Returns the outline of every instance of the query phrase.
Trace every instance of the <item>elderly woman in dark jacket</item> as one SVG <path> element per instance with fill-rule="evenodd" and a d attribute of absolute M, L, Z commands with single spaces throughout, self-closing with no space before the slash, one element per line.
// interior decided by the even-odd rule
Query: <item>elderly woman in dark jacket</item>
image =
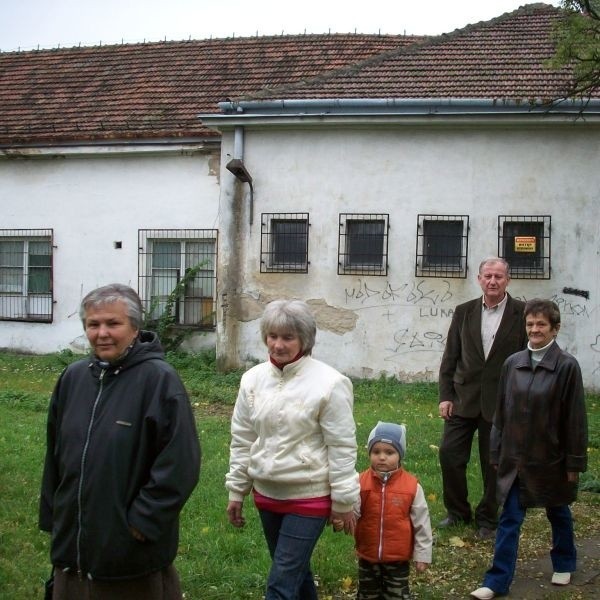
<path fill-rule="evenodd" d="M 581 371 L 575 358 L 560 348 L 555 340 L 560 328 L 560 313 L 557 305 L 552 301 L 535 299 L 525 305 L 525 315 L 528 349 L 514 354 L 507 359 L 502 370 L 491 442 L 490 461 L 496 466 L 498 501 L 504 505 L 497 530 L 493 565 L 486 573 L 483 586 L 471 593 L 472 597 L 484 600 L 508 593 L 516 565 L 520 529 L 528 507 L 544 507 L 552 529 L 551 557 L 554 573 L 551 582 L 556 585 L 567 585 L 576 566 L 576 551 L 574 541 L 572 516 L 568 505 L 576 499 L 579 474 L 587 468 L 587 420 Z"/>
<path fill-rule="evenodd" d="M 80 315 L 93 355 L 68 366 L 58 380 L 50 403 L 47 426 L 47 447 L 40 502 L 40 528 L 51 533 L 51 559 L 55 569 L 53 600 L 181 600 L 182 596 L 177 572 L 173 564 L 178 548 L 179 513 L 196 485 L 200 466 L 200 449 L 194 418 L 186 391 L 176 372 L 167 362 L 156 333 L 141 330 L 142 307 L 139 295 L 128 286 L 116 283 L 92 290 L 82 301 Z"/>

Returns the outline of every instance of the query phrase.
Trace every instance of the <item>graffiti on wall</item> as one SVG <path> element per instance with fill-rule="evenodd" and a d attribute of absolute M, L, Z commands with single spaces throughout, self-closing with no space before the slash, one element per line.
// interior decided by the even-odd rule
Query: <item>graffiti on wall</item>
<path fill-rule="evenodd" d="M 346 304 L 358 303 L 365 307 L 372 307 L 388 303 L 416 305 L 438 306 L 451 300 L 452 296 L 449 282 L 445 280 L 429 280 L 423 279 L 410 283 L 406 283 L 395 286 L 388 280 L 379 285 L 359 279 L 355 285 L 345 288 L 345 300 Z"/>
<path fill-rule="evenodd" d="M 436 331 L 429 331 L 419 332 L 404 328 L 393 332 L 393 336 L 392 345 L 385 347 L 386 353 L 384 357 L 384 361 L 392 361 L 400 355 L 408 353 L 430 351 L 442 353 L 445 347 L 446 335 Z"/>
<path fill-rule="evenodd" d="M 442 353 L 445 346 L 447 326 L 445 320 L 452 317 L 454 307 L 453 294 L 448 280 L 439 280 L 423 279 L 397 285 L 387 280 L 380 282 L 366 281 L 359 278 L 354 284 L 345 288 L 345 302 L 355 310 L 374 309 L 383 309 L 379 316 L 393 326 L 399 319 L 397 308 L 410 308 L 416 318 L 416 327 L 389 328 L 391 338 L 384 346 L 384 361 L 394 361 L 407 353 L 424 352 Z M 445 319 L 439 330 L 431 325 L 432 318 Z M 425 321 L 423 327 L 419 328 L 418 324 L 421 320 Z"/>
<path fill-rule="evenodd" d="M 398 284 L 385 280 L 380 283 L 358 278 L 355 282 L 344 289 L 345 303 L 354 310 L 383 309 L 378 316 L 391 325 L 388 338 L 384 346 L 384 360 L 390 362 L 397 360 L 408 353 L 426 352 L 443 353 L 446 343 L 448 326 L 456 304 L 450 281 L 442 279 L 438 280 L 424 279 Z M 580 319 L 589 319 L 598 307 L 589 305 L 589 294 L 569 288 L 564 288 L 559 292 L 555 293 L 549 298 L 558 304 L 562 316 Z M 413 312 L 412 324 L 407 327 L 393 327 L 399 320 L 400 309 L 410 308 Z M 594 374 L 600 371 L 600 334 L 598 334 L 590 345 L 592 351 L 597 353 L 598 359 Z M 528 297 L 518 296 L 522 301 L 528 301 Z M 434 324 L 439 319 L 439 328 Z"/>

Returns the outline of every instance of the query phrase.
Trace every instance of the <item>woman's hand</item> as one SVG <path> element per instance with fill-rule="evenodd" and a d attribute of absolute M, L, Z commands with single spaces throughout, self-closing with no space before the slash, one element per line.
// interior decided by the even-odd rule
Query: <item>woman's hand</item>
<path fill-rule="evenodd" d="M 353 510 L 345 513 L 336 512 L 331 510 L 330 521 L 333 525 L 335 531 L 340 531 L 343 529 L 344 532 L 349 535 L 354 535 L 356 523 L 356 517 Z"/>
<path fill-rule="evenodd" d="M 243 502 L 237 501 L 229 501 L 226 511 L 228 516 L 229 522 L 235 527 L 240 528 L 244 527 L 245 523 L 245 519 L 242 513 L 243 506 Z"/>

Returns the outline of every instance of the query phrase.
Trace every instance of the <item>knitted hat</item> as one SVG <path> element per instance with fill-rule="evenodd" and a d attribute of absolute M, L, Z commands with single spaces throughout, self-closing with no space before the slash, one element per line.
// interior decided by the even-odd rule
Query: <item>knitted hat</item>
<path fill-rule="evenodd" d="M 378 442 L 384 442 L 393 446 L 400 455 L 400 459 L 404 459 L 406 448 L 406 430 L 405 426 L 392 423 L 383 422 L 379 421 L 375 428 L 370 433 L 368 439 L 368 451 L 370 452 L 374 444 Z"/>

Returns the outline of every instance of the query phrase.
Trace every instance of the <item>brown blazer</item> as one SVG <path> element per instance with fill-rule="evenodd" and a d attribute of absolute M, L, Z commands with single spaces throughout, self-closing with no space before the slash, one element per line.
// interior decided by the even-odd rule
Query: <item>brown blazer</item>
<path fill-rule="evenodd" d="M 487 359 L 485 360 L 481 336 L 482 297 L 457 305 L 453 315 L 439 372 L 439 401 L 453 401 L 453 415 L 469 418 L 476 418 L 481 414 L 485 420 L 492 422 L 495 409 L 498 384 L 501 368 L 508 356 L 525 348 L 527 343 L 523 312 L 525 303 L 508 295 L 507 302 L 503 316 Z"/>

